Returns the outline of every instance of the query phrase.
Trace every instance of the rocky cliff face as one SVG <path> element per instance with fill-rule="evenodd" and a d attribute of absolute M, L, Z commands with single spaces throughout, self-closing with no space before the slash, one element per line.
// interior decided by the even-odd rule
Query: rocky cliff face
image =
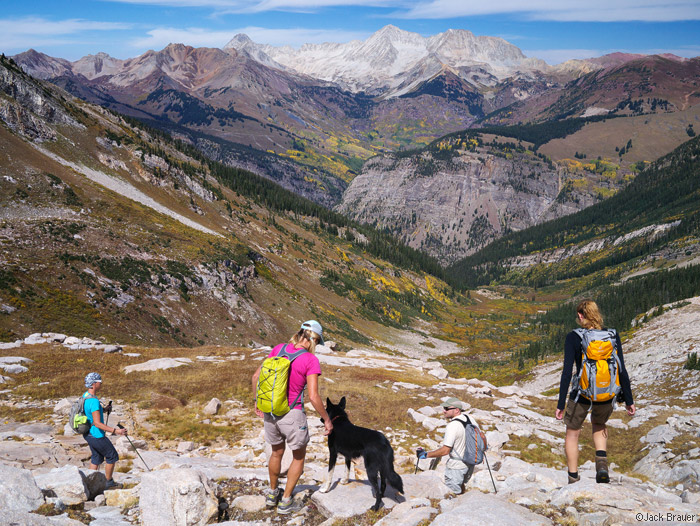
<path fill-rule="evenodd" d="M 77 127 L 83 127 L 69 113 L 56 98 L 46 91 L 43 87 L 21 72 L 17 66 L 3 59 L 3 67 L 0 67 L 0 119 L 12 129 L 33 140 L 40 141 L 56 139 L 56 133 L 48 124 L 62 124 Z"/>
<path fill-rule="evenodd" d="M 412 247 L 426 251 L 445 262 L 452 262 L 473 252 L 509 230 L 519 230 L 547 220 L 569 214 L 595 203 L 598 199 L 588 186 L 574 184 L 575 175 L 562 167 L 522 155 L 506 158 L 487 153 L 464 151 L 447 161 L 436 159 L 436 155 L 428 152 L 406 158 L 378 157 L 367 162 L 361 175 L 355 178 L 346 191 L 338 210 L 358 220 L 391 230 Z"/>

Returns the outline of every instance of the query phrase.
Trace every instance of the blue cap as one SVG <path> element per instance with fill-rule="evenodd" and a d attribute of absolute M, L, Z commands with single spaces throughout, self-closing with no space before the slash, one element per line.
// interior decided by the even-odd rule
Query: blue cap
<path fill-rule="evenodd" d="M 85 386 L 89 389 L 94 383 L 98 382 L 102 382 L 102 379 L 99 373 L 94 372 L 90 372 L 85 378 Z"/>
<path fill-rule="evenodd" d="M 301 329 L 306 329 L 310 330 L 314 332 L 318 335 L 320 339 L 319 343 L 322 345 L 324 344 L 324 340 L 322 335 L 323 331 L 321 324 L 315 320 L 310 320 L 303 323 L 302 322 Z"/>

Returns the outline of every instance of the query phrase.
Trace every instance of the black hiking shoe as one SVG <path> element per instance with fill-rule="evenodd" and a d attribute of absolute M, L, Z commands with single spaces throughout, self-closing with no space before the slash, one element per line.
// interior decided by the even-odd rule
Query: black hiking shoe
<path fill-rule="evenodd" d="M 118 489 L 122 488 L 122 485 L 116 482 L 112 479 L 108 479 L 106 483 L 105 490 L 116 489 Z"/>
<path fill-rule="evenodd" d="M 297 512 L 304 508 L 303 504 L 300 500 L 296 500 L 291 497 L 288 499 L 282 499 L 277 506 L 278 513 L 283 515 L 290 514 Z"/>
<path fill-rule="evenodd" d="M 609 483 L 610 481 L 608 467 L 607 457 L 603 457 L 595 456 L 596 474 L 596 483 Z"/>
<path fill-rule="evenodd" d="M 568 484 L 572 484 L 580 481 L 580 477 L 577 473 L 577 476 L 575 477 L 568 475 Z"/>

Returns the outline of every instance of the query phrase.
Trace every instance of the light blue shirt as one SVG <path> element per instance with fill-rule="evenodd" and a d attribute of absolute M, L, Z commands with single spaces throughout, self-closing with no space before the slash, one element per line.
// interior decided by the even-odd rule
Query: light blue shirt
<path fill-rule="evenodd" d="M 87 398 L 84 403 L 84 411 L 88 419 L 92 425 L 89 433 L 96 438 L 101 438 L 105 437 L 105 433 L 94 425 L 92 411 L 99 411 L 99 419 L 100 423 L 103 423 L 103 409 L 98 398 L 95 397 L 91 398 Z M 88 392 L 85 392 L 83 396 L 84 398 L 88 396 Z"/>

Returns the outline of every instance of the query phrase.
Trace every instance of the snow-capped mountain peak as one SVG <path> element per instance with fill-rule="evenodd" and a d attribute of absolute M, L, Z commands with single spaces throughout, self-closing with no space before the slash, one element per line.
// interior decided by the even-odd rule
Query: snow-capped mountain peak
<path fill-rule="evenodd" d="M 345 43 L 306 44 L 298 49 L 257 44 L 244 35 L 236 35 L 223 49 L 237 49 L 252 58 L 269 66 L 287 69 L 319 79 L 334 82 L 351 91 L 365 91 L 369 93 L 383 93 L 389 97 L 398 86 L 407 84 L 405 76 L 409 71 L 413 76 L 417 70 L 425 70 L 426 80 L 444 65 L 459 70 L 466 76 L 470 67 L 477 67 L 498 79 L 506 78 L 522 71 L 529 72 L 535 69 L 544 69 L 548 67 L 544 62 L 527 59 L 519 48 L 498 37 L 481 37 L 465 30 L 451 30 L 426 38 L 417 33 L 402 30 L 394 25 L 387 25 L 362 42 L 357 40 Z"/>

